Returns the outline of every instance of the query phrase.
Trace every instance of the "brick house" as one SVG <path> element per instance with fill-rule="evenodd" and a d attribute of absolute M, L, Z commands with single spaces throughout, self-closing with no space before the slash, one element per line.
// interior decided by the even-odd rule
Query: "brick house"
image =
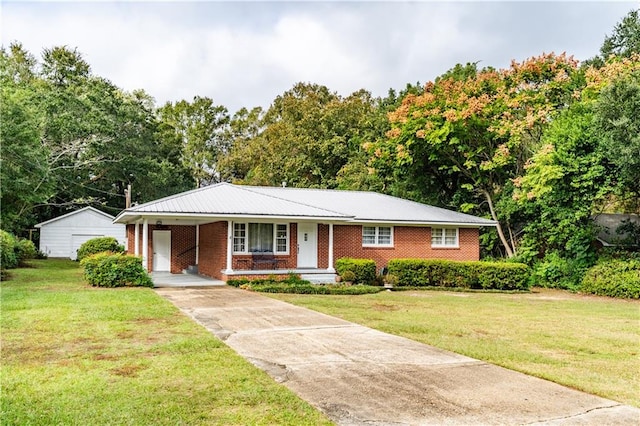
<path fill-rule="evenodd" d="M 141 255 L 148 271 L 169 271 L 177 274 L 188 268 L 210 277 L 224 280 L 241 276 L 260 276 L 296 273 L 306 277 L 335 274 L 335 260 L 345 256 L 373 259 L 381 270 L 391 258 L 440 258 L 456 260 L 479 260 L 479 227 L 495 225 L 494 221 L 372 192 L 244 186 L 221 183 L 182 193 L 126 209 L 113 222 L 126 225 L 128 253 Z"/>

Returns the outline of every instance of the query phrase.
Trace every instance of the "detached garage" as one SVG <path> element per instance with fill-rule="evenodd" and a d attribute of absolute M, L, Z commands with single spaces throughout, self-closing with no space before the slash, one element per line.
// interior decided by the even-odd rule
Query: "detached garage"
<path fill-rule="evenodd" d="M 121 224 L 113 224 L 114 217 L 92 207 L 86 207 L 81 209 L 35 225 L 36 228 L 40 228 L 40 250 L 51 257 L 69 258 L 75 260 L 78 248 L 86 241 L 93 238 L 107 236 L 115 237 L 121 244 L 126 245 L 125 232 L 125 226 Z"/>

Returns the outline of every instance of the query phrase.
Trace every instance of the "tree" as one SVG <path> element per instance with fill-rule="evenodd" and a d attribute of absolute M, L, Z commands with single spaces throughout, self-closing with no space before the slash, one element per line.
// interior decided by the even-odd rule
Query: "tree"
<path fill-rule="evenodd" d="M 596 130 L 600 137 L 600 147 L 602 152 L 614 166 L 617 186 L 617 196 L 631 212 L 640 213 L 640 56 L 637 56 L 634 69 L 630 74 L 615 79 L 611 84 L 604 88 L 595 106 L 595 118 Z"/>
<path fill-rule="evenodd" d="M 181 160 L 184 166 L 189 169 L 197 186 L 204 186 L 220 180 L 220 172 L 217 162 L 226 154 L 230 147 L 226 136 L 230 119 L 227 109 L 223 106 L 215 105 L 211 98 L 196 96 L 191 103 L 184 100 L 174 103 L 167 103 L 159 111 L 160 119 L 166 124 L 172 127 L 177 136 L 182 140 L 182 155 Z"/>
<path fill-rule="evenodd" d="M 630 57 L 633 53 L 640 54 L 640 9 L 636 9 L 629 12 L 614 28 L 613 32 L 610 36 L 606 36 L 600 50 L 600 54 L 603 60 L 607 60 L 612 55 L 623 57 Z"/>
<path fill-rule="evenodd" d="M 565 55 L 546 54 L 520 63 L 513 62 L 508 70 L 495 70 L 490 67 L 477 72 L 474 64 L 458 66 L 433 82 L 427 84 L 423 94 L 406 96 L 397 110 L 389 115 L 393 127 L 387 134 L 388 140 L 369 147 L 373 163 L 378 168 L 392 168 L 397 180 L 406 182 L 414 193 L 435 204 L 451 206 L 451 199 L 464 211 L 486 212 L 498 223 L 497 230 L 508 257 L 515 253 L 516 243 L 509 223 L 503 223 L 496 205 L 510 179 L 522 173 L 526 162 L 538 144 L 542 131 L 556 112 L 567 104 L 574 89 L 578 84 L 575 73 L 577 62 Z"/>

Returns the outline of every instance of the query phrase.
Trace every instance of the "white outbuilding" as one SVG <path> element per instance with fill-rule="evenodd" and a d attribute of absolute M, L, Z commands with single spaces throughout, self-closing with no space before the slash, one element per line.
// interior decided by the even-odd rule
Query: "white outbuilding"
<path fill-rule="evenodd" d="M 82 244 L 90 239 L 107 236 L 115 237 L 121 244 L 126 245 L 125 225 L 120 224 L 113 224 L 114 217 L 92 207 L 87 207 L 49 220 L 35 225 L 36 228 L 40 228 L 40 250 L 50 257 L 77 259 L 77 251 Z"/>

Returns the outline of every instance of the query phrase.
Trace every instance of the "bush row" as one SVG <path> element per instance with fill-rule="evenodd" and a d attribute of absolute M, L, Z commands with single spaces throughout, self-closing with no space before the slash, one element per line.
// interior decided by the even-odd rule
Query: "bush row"
<path fill-rule="evenodd" d="M 119 244 L 116 238 L 112 237 L 97 237 L 84 242 L 77 251 L 77 260 L 80 261 L 86 257 L 102 252 L 123 253 L 125 252 L 124 246 Z"/>
<path fill-rule="evenodd" d="M 15 268 L 22 264 L 27 260 L 35 258 L 38 256 L 38 252 L 33 242 L 29 240 L 15 237 L 13 234 L 0 230 L 0 266 L 2 270 Z"/>
<path fill-rule="evenodd" d="M 585 273 L 579 290 L 584 293 L 623 298 L 640 298 L 640 260 L 632 259 L 624 260 L 615 259 L 602 262 L 592 267 Z"/>
<path fill-rule="evenodd" d="M 352 282 L 356 284 L 373 284 L 376 279 L 376 264 L 374 260 L 368 259 L 358 259 L 346 257 L 336 260 L 336 271 L 343 281 Z"/>
<path fill-rule="evenodd" d="M 378 286 L 360 285 L 326 284 L 294 284 L 280 283 L 262 284 L 248 283 L 240 285 L 240 288 L 253 291 L 268 293 L 312 294 L 335 295 L 352 295 L 371 294 L 379 292 L 384 289 Z"/>
<path fill-rule="evenodd" d="M 454 287 L 474 289 L 519 290 L 529 290 L 529 269 L 526 265 L 518 263 L 487 262 L 477 261 L 466 261 L 462 262 L 456 261 L 433 259 L 395 259 L 388 262 L 388 275 L 393 276 L 398 286 L 413 286 Z"/>
<path fill-rule="evenodd" d="M 84 269 L 84 277 L 92 286 L 109 287 L 138 286 L 153 287 L 153 283 L 150 277 L 144 268 L 140 257 L 121 253 L 105 252 L 101 252 L 89 256 L 82 259 L 81 264 Z"/>

